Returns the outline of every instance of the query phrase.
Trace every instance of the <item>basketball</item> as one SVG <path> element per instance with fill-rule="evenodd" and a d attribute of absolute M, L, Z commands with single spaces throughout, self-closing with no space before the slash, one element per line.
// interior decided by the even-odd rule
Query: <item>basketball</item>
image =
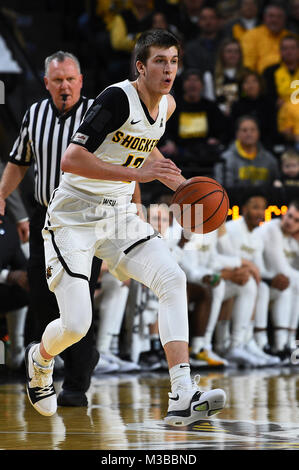
<path fill-rule="evenodd" d="M 225 190 L 217 181 L 211 178 L 197 176 L 199 177 L 193 177 L 187 180 L 178 187 L 173 196 L 171 204 L 171 209 L 176 219 L 183 228 L 195 233 L 208 233 L 213 231 L 220 227 L 225 221 L 227 217 L 229 206 L 229 199 Z"/>

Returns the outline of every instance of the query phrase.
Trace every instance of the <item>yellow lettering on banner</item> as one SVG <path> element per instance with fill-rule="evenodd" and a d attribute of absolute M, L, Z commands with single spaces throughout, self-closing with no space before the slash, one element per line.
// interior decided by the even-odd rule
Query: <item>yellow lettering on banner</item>
<path fill-rule="evenodd" d="M 285 205 L 281 206 L 281 208 L 280 208 L 276 205 L 269 205 L 265 211 L 265 219 L 264 217 L 265 222 L 270 221 L 272 218 L 272 213 L 276 216 L 285 215 L 288 209 L 289 208 Z M 239 207 L 240 206 L 235 205 L 233 206 L 228 211 L 228 217 L 231 216 L 232 220 L 236 220 L 240 218 Z"/>
<path fill-rule="evenodd" d="M 193 113 L 189 113 L 181 113 L 179 117 L 179 136 L 182 138 L 188 138 L 205 137 L 208 132 L 208 124 L 207 117 L 205 112 Z"/>
<path fill-rule="evenodd" d="M 273 213 L 277 216 L 281 215 L 281 210 L 275 205 L 270 205 L 265 211 L 265 222 L 270 221 L 272 218 L 272 213 Z"/>

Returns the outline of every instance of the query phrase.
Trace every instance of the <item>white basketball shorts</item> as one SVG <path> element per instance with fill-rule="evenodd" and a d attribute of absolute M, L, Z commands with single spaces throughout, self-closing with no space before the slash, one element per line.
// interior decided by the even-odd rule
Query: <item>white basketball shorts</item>
<path fill-rule="evenodd" d="M 129 202 L 127 197 L 118 198 L 104 197 L 94 197 L 86 196 L 78 191 L 60 186 L 54 192 L 48 209 L 44 228 L 42 232 L 45 246 L 46 275 L 49 288 L 52 292 L 59 281 L 64 270 L 73 276 L 89 280 L 93 256 L 96 256 L 106 261 L 110 272 L 123 282 L 128 276 L 118 266 L 121 260 L 131 249 L 145 241 L 158 235 L 150 224 L 143 221 L 137 214 L 136 205 Z"/>

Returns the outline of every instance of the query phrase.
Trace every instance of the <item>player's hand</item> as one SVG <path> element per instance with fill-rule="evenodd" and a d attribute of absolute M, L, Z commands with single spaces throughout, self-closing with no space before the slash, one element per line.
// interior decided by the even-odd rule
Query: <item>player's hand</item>
<path fill-rule="evenodd" d="M 223 269 L 221 273 L 221 278 L 225 280 L 228 280 L 236 284 L 241 285 L 245 285 L 248 281 L 250 277 L 250 273 L 248 268 L 246 267 L 239 267 L 241 268 L 229 269 Z"/>
<path fill-rule="evenodd" d="M 271 283 L 271 287 L 275 288 L 281 291 L 286 290 L 284 289 L 288 288 L 290 282 L 288 277 L 280 273 L 279 273 L 272 279 Z"/>
<path fill-rule="evenodd" d="M 255 280 L 258 285 L 261 281 L 261 276 L 260 272 L 258 268 L 254 263 L 249 260 L 243 259 L 242 262 L 242 266 L 244 266 L 248 268 L 250 273 Z"/>
<path fill-rule="evenodd" d="M 18 222 L 17 225 L 17 229 L 18 233 L 21 243 L 26 243 L 29 239 L 29 221 L 24 221 L 22 222 Z"/>
<path fill-rule="evenodd" d="M 240 267 L 242 268 L 237 268 L 233 270 L 232 277 L 231 281 L 237 284 L 242 286 L 246 284 L 248 281 L 250 277 L 250 273 L 249 269 L 245 267 Z"/>
<path fill-rule="evenodd" d="M 179 175 L 181 175 L 181 170 L 169 159 L 162 159 L 160 160 L 156 160 L 150 161 L 145 165 L 138 169 L 138 182 L 144 183 L 152 181 L 156 179 L 158 180 L 162 180 L 170 182 L 176 182 Z"/>

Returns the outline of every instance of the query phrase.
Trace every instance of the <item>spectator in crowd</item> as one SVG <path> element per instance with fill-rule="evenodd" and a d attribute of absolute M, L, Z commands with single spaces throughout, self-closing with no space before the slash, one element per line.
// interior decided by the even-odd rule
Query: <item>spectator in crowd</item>
<path fill-rule="evenodd" d="M 259 10 L 258 0 L 240 0 L 240 7 L 238 16 L 227 23 L 225 27 L 224 33 L 240 42 L 245 32 L 250 30 L 259 25 L 258 9 Z"/>
<path fill-rule="evenodd" d="M 288 10 L 288 15 L 287 26 L 289 30 L 297 35 L 299 34 L 299 1 L 297 0 L 291 0 L 289 1 Z"/>
<path fill-rule="evenodd" d="M 299 148 L 299 109 L 298 90 L 294 89 L 294 91 L 290 98 L 290 100 L 285 102 L 279 109 L 277 115 L 277 124 L 278 130 L 282 135 L 287 143 L 293 146 L 298 152 Z"/>
<path fill-rule="evenodd" d="M 244 65 L 250 69 L 256 71 L 261 74 L 265 69 L 267 67 L 280 61 L 280 40 L 290 32 L 285 28 L 286 22 L 286 13 L 284 7 L 280 4 L 270 4 L 265 7 L 263 15 L 263 23 L 260 25 L 246 32 L 242 37 L 241 42 L 244 58 Z"/>
<path fill-rule="evenodd" d="M 218 48 L 222 38 L 220 19 L 215 9 L 210 7 L 204 7 L 201 11 L 198 20 L 198 24 L 200 29 L 200 33 L 194 40 L 186 42 L 185 46 L 184 63 L 187 68 L 195 68 L 201 70 L 202 72 L 208 70 L 213 72 L 215 64 Z"/>
<path fill-rule="evenodd" d="M 6 364 L 9 368 L 15 369 L 19 369 L 24 359 L 24 331 L 27 309 L 29 302 L 29 288 L 27 274 L 27 261 L 20 245 L 20 240 L 17 233 L 16 227 L 6 215 L 1 221 L 0 228 L 0 296 L 1 300 L 0 305 L 0 314 L 6 314 L 7 329 L 10 345 L 7 353 Z"/>
<path fill-rule="evenodd" d="M 152 20 L 152 13 L 153 9 L 150 0 L 132 0 L 131 6 L 119 12 L 112 20 L 110 27 L 110 39 L 112 47 L 112 55 L 108 64 L 108 73 L 110 81 L 120 81 L 124 79 L 128 76 L 132 76 L 131 67 L 131 56 L 137 37 L 141 32 L 151 28 Z"/>
<path fill-rule="evenodd" d="M 217 0 L 215 3 L 214 1 L 207 3 L 216 8 L 218 14 L 221 19 L 222 24 L 225 24 L 233 18 L 235 18 L 238 13 L 239 7 L 239 0 Z"/>
<path fill-rule="evenodd" d="M 277 104 L 278 107 L 282 106 L 285 102 L 289 102 L 291 95 L 294 91 L 291 83 L 295 80 L 299 80 L 299 40 L 294 36 L 289 35 L 282 38 L 280 45 L 281 61 L 265 69 L 263 75 L 266 89 L 266 93 L 270 100 Z"/>
<path fill-rule="evenodd" d="M 204 75 L 205 79 L 205 97 L 215 100 L 222 112 L 226 115 L 230 114 L 232 104 L 239 98 L 239 88 L 241 79 L 246 70 L 243 66 L 242 52 L 239 42 L 236 40 L 227 38 L 220 44 L 219 48 L 213 76 L 208 72 Z M 212 92 L 209 94 L 208 90 Z"/>
<path fill-rule="evenodd" d="M 176 26 L 173 24 L 169 22 L 167 17 L 164 12 L 158 11 L 154 11 L 152 14 L 152 22 L 151 27 L 154 29 L 164 29 L 169 31 L 177 36 L 181 35 L 180 34 Z"/>
<path fill-rule="evenodd" d="M 182 0 L 180 3 L 180 8 L 178 13 L 177 22 L 177 26 L 180 32 L 183 36 L 186 42 L 193 40 L 200 32 L 200 28 L 199 19 L 201 11 L 205 4 L 205 0 Z"/>
<path fill-rule="evenodd" d="M 279 170 L 277 162 L 274 156 L 263 147 L 259 139 L 260 135 L 259 126 L 256 120 L 249 116 L 243 116 L 237 121 L 236 130 L 236 139 L 226 151 L 222 154 L 223 162 L 216 165 L 215 170 L 215 178 L 227 188 L 245 188 L 249 186 L 268 185 L 272 185 L 274 181 L 279 178 Z"/>
<path fill-rule="evenodd" d="M 0 8 L 0 22 L 1 26 L 0 43 L 0 78 L 5 84 L 5 88 L 6 94 L 14 92 L 23 75 L 23 71 L 21 65 L 15 56 L 15 46 L 12 46 L 7 39 L 7 32 L 11 32 L 16 39 L 22 43 L 23 39 L 21 34 L 17 27 L 16 15 L 14 11 L 4 8 Z M 1 98 L 1 104 L 4 104 Z"/>
<path fill-rule="evenodd" d="M 233 139 L 233 130 L 238 119 L 245 115 L 251 116 L 257 120 L 260 130 L 260 140 L 267 148 L 272 149 L 275 143 L 280 141 L 277 129 L 276 114 L 276 107 L 274 102 L 265 95 L 263 79 L 256 72 L 246 71 L 240 81 L 240 98 L 232 104 L 231 113 L 231 136 Z"/>
<path fill-rule="evenodd" d="M 286 187 L 299 188 L 299 153 L 292 148 L 287 150 L 282 154 L 280 158 L 281 172 L 280 179 L 275 181 L 274 184 L 277 187 Z"/>
<path fill-rule="evenodd" d="M 269 289 L 268 285 L 279 290 L 272 297 L 272 301 L 275 297 L 275 308 L 281 308 L 281 300 L 278 295 L 285 290 L 288 286 L 287 280 L 280 272 L 275 278 L 268 274 L 264 266 L 263 259 L 263 243 L 254 230 L 264 219 L 267 200 L 264 192 L 258 188 L 251 188 L 243 194 L 241 205 L 242 217 L 236 220 L 231 220 L 226 223 L 226 229 L 228 236 L 229 242 L 223 243 L 224 237 L 220 238 L 219 243 L 224 253 L 228 256 L 239 256 L 252 262 L 251 273 L 257 285 L 257 297 L 254 311 L 246 326 L 245 345 L 244 347 L 246 351 L 264 360 L 266 366 L 277 365 L 281 360 L 268 354 L 269 344 L 267 335 L 268 319 L 269 297 Z M 256 341 L 255 334 L 258 330 L 258 341 Z M 279 297 L 279 306 L 276 302 Z"/>
<path fill-rule="evenodd" d="M 109 78 L 107 73 L 113 52 L 110 39 L 110 32 L 113 21 L 118 11 L 112 4 L 111 0 L 97 0 L 89 3 L 88 8 L 79 17 L 77 21 L 77 43 L 78 55 L 80 59 L 81 66 L 86 69 L 85 88 L 86 86 L 86 77 L 90 82 L 91 94 L 96 94 L 99 90 L 103 89 L 110 84 Z"/>
<path fill-rule="evenodd" d="M 287 213 L 280 218 L 276 218 L 255 229 L 257 236 L 262 239 L 264 246 L 264 260 L 267 271 L 274 277 L 281 273 L 288 281 L 290 295 L 281 296 L 281 303 L 280 308 L 272 309 L 272 323 L 274 328 L 273 343 L 273 351 L 285 359 L 286 357 L 290 358 L 290 351 L 296 349 L 296 343 L 295 343 L 299 317 L 299 243 L 299 200 L 296 199 L 290 202 Z"/>
<path fill-rule="evenodd" d="M 226 133 L 226 118 L 215 103 L 202 97 L 202 93 L 203 85 L 201 73 L 197 70 L 190 69 L 185 72 L 183 78 L 183 96 L 177 98 L 177 108 L 172 118 L 169 122 L 165 138 L 165 143 L 160 150 L 185 167 L 194 165 L 201 166 L 211 166 L 218 157 L 218 148 L 219 144 L 225 141 Z"/>

